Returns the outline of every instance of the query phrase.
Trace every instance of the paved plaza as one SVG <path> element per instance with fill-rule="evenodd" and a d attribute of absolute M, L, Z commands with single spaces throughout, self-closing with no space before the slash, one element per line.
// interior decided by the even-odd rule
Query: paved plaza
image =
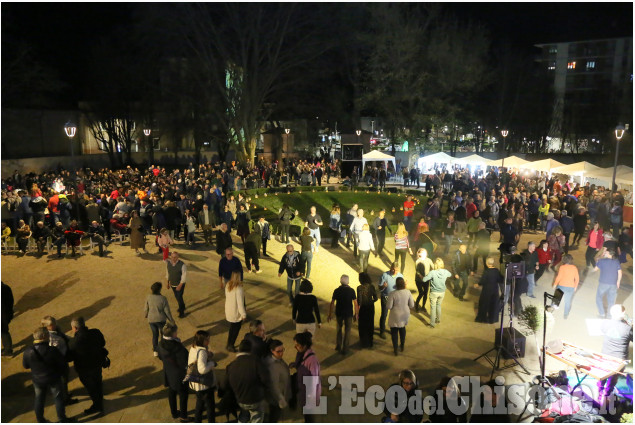
<path fill-rule="evenodd" d="M 20 258 L 14 254 L 2 255 L 2 280 L 13 288 L 16 315 L 10 325 L 14 346 L 14 357 L 2 357 L 2 422 L 35 422 L 30 372 L 22 368 L 22 352 L 32 341 L 31 333 L 44 315 L 57 317 L 62 330 L 70 332 L 70 319 L 81 314 L 89 327 L 99 328 L 105 336 L 112 364 L 104 373 L 105 415 L 95 421 L 104 422 L 172 422 L 165 389 L 161 361 L 153 356 L 150 329 L 143 315 L 144 302 L 153 281 L 165 282 L 165 267 L 151 237 L 147 246 L 150 253 L 136 256 L 127 244 L 112 243 L 106 258 L 100 258 L 96 250 L 80 257 L 59 259 L 53 254 L 38 259 L 30 254 Z M 327 323 L 328 304 L 341 274 L 349 274 L 352 288 L 357 288 L 357 270 L 351 248 L 334 249 L 324 246 L 314 255 L 311 275 L 324 323 L 314 339 L 314 349 L 321 363 L 323 392 L 328 402 L 328 415 L 319 419 L 325 422 L 378 422 L 380 418 L 367 413 L 362 415 L 339 415 L 341 387 L 329 388 L 330 376 L 363 375 L 367 386 L 378 384 L 386 388 L 397 381 L 398 372 L 407 367 L 415 372 L 424 395 L 431 394 L 443 376 L 478 375 L 488 379 L 491 369 L 486 360 L 472 360 L 493 346 L 495 325 L 474 323 L 479 291 L 471 286 L 482 273 L 482 263 L 471 282 L 466 302 L 461 302 L 448 292 L 443 303 L 442 323 L 435 329 L 427 327 L 429 316 L 425 313 L 411 313 L 404 353 L 394 357 L 389 335 L 384 341 L 376 336 L 374 349 L 359 350 L 356 324 L 352 333 L 352 350 L 345 357 L 335 351 L 335 322 Z M 177 321 L 180 336 L 188 349 L 197 330 L 208 330 L 212 336 L 210 347 L 216 354 L 219 379 L 235 355 L 225 350 L 228 327 L 224 314 L 224 293 L 218 286 L 218 254 L 199 243 L 196 249 L 186 249 L 180 241 L 175 247 L 189 268 L 185 296 L 188 316 Z M 272 239 L 268 246 L 270 257 L 261 260 L 262 274 L 245 273 L 245 288 L 248 317 L 264 320 L 268 335 L 282 340 L 286 348 L 285 360 L 290 363 L 295 357 L 292 339 L 295 333 L 287 298 L 285 277 L 277 278 L 278 263 L 284 252 L 284 244 Z M 595 296 L 598 273 L 590 272 L 575 295 L 570 316 L 564 321 L 562 309 L 557 311 L 547 339 L 562 338 L 592 350 L 601 351 L 602 336 L 589 336 L 588 329 L 596 318 Z M 517 367 L 502 371 L 507 383 L 527 382 L 539 373 L 536 339 L 528 335 L 526 355 L 521 361 L 532 375 L 525 375 Z M 87 394 L 71 368 L 70 390 L 81 402 L 67 407 L 67 416 L 77 416 L 91 404 Z M 633 311 L 632 282 L 632 258 L 628 258 L 617 301 L 624 304 L 629 312 Z M 375 282 L 393 258 L 394 242 L 388 238 L 383 258 L 370 257 L 369 273 Z M 548 272 L 540 279 L 536 299 L 522 297 L 523 303 L 542 304 L 542 291 L 552 292 L 553 272 Z M 405 273 L 408 286 L 416 297 L 413 260 L 408 258 Z M 524 232 L 518 247 L 524 250 L 529 240 L 539 242 L 545 235 Z M 585 246 L 571 251 L 582 273 Z M 303 420 L 300 411 L 286 411 L 282 420 L 295 422 Z M 45 417 L 55 419 L 54 405 L 48 396 Z M 177 306 L 173 294 L 163 290 L 176 317 Z M 244 260 L 241 241 L 234 235 L 235 253 Z M 496 254 L 498 235 L 497 231 L 491 237 L 491 252 Z M 547 364 L 547 372 L 563 369 L 551 359 Z M 193 413 L 195 397 L 190 395 L 188 407 Z M 244 324 L 238 341 L 248 330 Z M 380 317 L 377 303 L 375 321 Z"/>

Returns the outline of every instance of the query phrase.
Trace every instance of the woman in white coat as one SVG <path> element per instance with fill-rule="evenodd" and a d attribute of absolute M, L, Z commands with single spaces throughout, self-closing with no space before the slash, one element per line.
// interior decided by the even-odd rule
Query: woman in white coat
<path fill-rule="evenodd" d="M 232 274 L 230 279 L 225 286 L 225 293 L 226 297 L 225 306 L 225 313 L 226 319 L 229 323 L 229 330 L 226 348 L 228 352 L 236 352 L 235 343 L 240 331 L 243 321 L 247 318 L 245 306 L 243 285 L 242 285 L 240 272 L 234 271 Z"/>
<path fill-rule="evenodd" d="M 214 369 L 216 362 L 212 359 L 213 353 L 208 350 L 210 336 L 208 332 L 200 330 L 195 333 L 193 346 L 189 349 L 188 361 L 188 365 L 195 363 L 199 374 L 205 377 L 201 383 L 195 382 L 190 382 L 189 386 L 196 394 L 195 421 L 198 423 L 202 422 L 202 416 L 203 410 L 207 411 L 208 424 L 215 422 L 215 406 L 214 391 L 217 385 Z"/>
<path fill-rule="evenodd" d="M 406 289 L 406 283 L 403 277 L 398 277 L 395 284 L 396 290 L 389 294 L 387 302 L 386 308 L 390 310 L 388 318 L 388 326 L 390 327 L 393 346 L 395 356 L 398 356 L 398 337 L 400 344 L 400 351 L 403 352 L 405 343 L 406 333 L 406 328 L 410 315 L 410 310 L 415 306 L 413 298 L 409 290 Z"/>
<path fill-rule="evenodd" d="M 375 245 L 374 247 L 373 237 L 369 230 L 369 225 L 363 223 L 362 230 L 359 234 L 358 239 L 359 237 L 358 245 L 359 259 L 360 273 L 366 272 L 368 266 L 368 262 L 369 256 L 371 251 L 375 251 Z"/>

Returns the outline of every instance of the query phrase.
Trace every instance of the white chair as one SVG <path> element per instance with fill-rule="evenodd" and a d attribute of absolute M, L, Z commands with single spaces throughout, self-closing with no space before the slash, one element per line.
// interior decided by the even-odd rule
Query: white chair
<path fill-rule="evenodd" d="M 14 236 L 7 236 L 6 238 L 2 240 L 2 250 L 3 248 L 5 254 L 7 254 L 9 250 L 16 250 L 17 248 L 17 244 Z"/>

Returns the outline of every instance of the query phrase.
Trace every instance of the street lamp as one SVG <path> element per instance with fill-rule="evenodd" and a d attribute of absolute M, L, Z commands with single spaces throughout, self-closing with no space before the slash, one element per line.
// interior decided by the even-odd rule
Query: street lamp
<path fill-rule="evenodd" d="M 505 168 L 504 167 L 504 161 L 506 153 L 506 138 L 508 134 L 508 130 L 501 130 L 501 134 L 503 138 L 503 156 L 502 160 L 501 169 Z"/>
<path fill-rule="evenodd" d="M 356 130 L 357 140 L 358 143 L 360 143 L 360 140 L 361 130 Z"/>
<path fill-rule="evenodd" d="M 288 142 L 289 138 L 290 130 L 289 128 L 285 128 L 286 138 L 286 146 L 287 158 L 289 158 L 289 151 Z"/>
<path fill-rule="evenodd" d="M 76 134 L 77 129 L 76 125 L 69 120 L 64 126 L 64 130 L 66 134 L 69 139 L 70 146 L 71 158 L 73 155 L 73 148 L 72 139 Z"/>
<path fill-rule="evenodd" d="M 615 128 L 616 143 L 615 156 L 613 175 L 612 180 L 612 191 L 616 191 L 617 187 L 615 181 L 616 177 L 617 163 L 619 152 L 619 143 L 624 134 L 625 130 L 624 125 L 620 124 Z"/>

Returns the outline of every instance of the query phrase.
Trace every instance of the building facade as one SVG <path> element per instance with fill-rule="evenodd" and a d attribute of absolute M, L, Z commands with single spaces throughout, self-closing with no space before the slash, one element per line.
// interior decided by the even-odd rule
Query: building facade
<path fill-rule="evenodd" d="M 632 96 L 633 50 L 632 37 L 551 43 L 534 45 L 542 50 L 537 60 L 553 75 L 554 107 L 550 132 L 551 144 L 550 148 L 555 150 L 572 151 L 574 142 L 588 152 L 603 153 L 608 152 L 607 144 L 615 142 L 608 136 L 617 123 L 632 124 Z"/>

